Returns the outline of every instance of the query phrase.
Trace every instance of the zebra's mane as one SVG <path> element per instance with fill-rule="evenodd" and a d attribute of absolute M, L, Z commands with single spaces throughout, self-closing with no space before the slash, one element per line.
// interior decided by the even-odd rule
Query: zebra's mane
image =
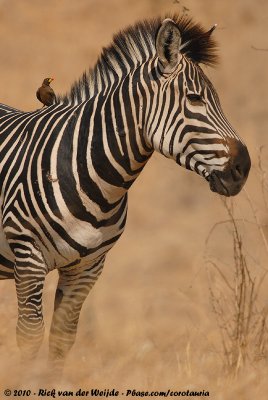
<path fill-rule="evenodd" d="M 78 103 L 91 97 L 98 92 L 104 83 L 110 82 L 109 77 L 116 75 L 116 68 L 127 66 L 126 70 L 133 69 L 156 55 L 156 49 L 155 44 L 157 33 L 160 28 L 163 18 L 161 18 L 141 21 L 121 31 L 113 37 L 113 40 L 109 47 L 104 48 L 94 68 L 84 73 L 78 81 L 74 82 L 69 93 L 64 96 L 58 96 L 57 100 L 65 102 Z M 177 15 L 167 16 L 176 23 L 181 35 L 181 53 L 193 62 L 197 64 L 203 64 L 213 66 L 217 64 L 218 58 L 216 53 L 217 45 L 211 35 L 214 28 L 208 31 L 203 28 L 200 24 L 196 23 L 190 18 L 183 15 Z"/>

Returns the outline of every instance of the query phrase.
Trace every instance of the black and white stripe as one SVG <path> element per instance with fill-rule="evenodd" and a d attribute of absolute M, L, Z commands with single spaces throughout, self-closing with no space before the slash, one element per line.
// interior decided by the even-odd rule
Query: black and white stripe
<path fill-rule="evenodd" d="M 61 369 L 66 355 L 74 342 L 79 314 L 85 298 L 101 272 L 106 254 L 123 232 L 127 213 L 127 191 L 142 170 L 154 150 L 201 175 L 209 181 L 211 189 L 221 194 L 230 195 L 238 193 L 245 181 L 251 165 L 246 148 L 224 116 L 215 90 L 200 67 L 199 63 L 211 64 L 215 62 L 214 45 L 211 35 L 213 29 L 207 32 L 190 20 L 174 16 L 174 19 L 158 20 L 140 23 L 116 36 L 111 46 L 104 50 L 94 69 L 85 74 L 73 86 L 69 94 L 58 98 L 54 105 L 32 112 L 22 112 L 0 104 L 0 182 L 1 186 L 0 275 L 2 279 L 15 278 L 17 291 L 19 313 L 17 329 L 18 342 L 24 359 L 32 359 L 36 354 L 43 338 L 42 293 L 45 275 L 56 267 L 60 273 L 50 339 L 50 358 L 55 368 Z"/>

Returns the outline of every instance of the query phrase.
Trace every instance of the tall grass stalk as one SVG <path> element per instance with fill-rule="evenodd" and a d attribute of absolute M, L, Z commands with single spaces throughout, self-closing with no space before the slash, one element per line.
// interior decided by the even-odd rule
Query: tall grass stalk
<path fill-rule="evenodd" d="M 224 222 L 231 227 L 232 243 L 232 265 L 230 265 L 231 273 L 225 273 L 219 262 L 208 259 L 209 284 L 210 298 L 213 311 L 221 337 L 225 373 L 235 376 L 249 363 L 252 364 L 264 358 L 267 354 L 267 313 L 264 308 L 258 307 L 258 299 L 261 285 L 266 275 L 266 270 L 260 278 L 254 275 L 249 267 L 242 235 L 239 228 L 239 223 L 234 216 L 233 203 L 225 200 L 223 203 L 228 215 L 228 220 Z M 262 229 L 259 225 L 259 229 L 262 236 L 267 251 L 267 242 Z M 255 222 L 259 224 L 259 220 Z"/>

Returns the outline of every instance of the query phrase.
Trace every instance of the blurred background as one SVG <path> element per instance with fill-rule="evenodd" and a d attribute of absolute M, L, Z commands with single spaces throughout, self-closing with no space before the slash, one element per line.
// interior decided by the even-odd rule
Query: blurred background
<path fill-rule="evenodd" d="M 82 310 L 76 343 L 68 359 L 62 385 L 66 388 L 106 388 L 152 390 L 209 390 L 212 399 L 238 399 L 267 398 L 267 385 L 261 378 L 268 374 L 265 361 L 259 366 L 249 366 L 236 381 L 224 380 L 221 334 L 211 302 L 211 287 L 215 282 L 208 271 L 208 259 L 218 260 L 229 274 L 232 269 L 233 240 L 231 228 L 222 222 L 229 219 L 221 197 L 210 192 L 207 183 L 194 173 L 186 171 L 156 153 L 130 191 L 128 223 L 124 234 L 108 256 L 103 274 L 93 289 Z M 94 65 L 102 48 L 111 42 L 114 33 L 140 20 L 169 13 L 186 13 L 208 29 L 217 22 L 215 37 L 219 44 L 220 63 L 215 69 L 203 68 L 217 90 L 226 116 L 248 146 L 253 165 L 245 190 L 229 204 L 237 218 L 241 221 L 241 233 L 256 280 L 265 272 L 267 266 L 266 227 L 267 220 L 265 172 L 268 118 L 267 105 L 268 78 L 266 68 L 268 60 L 268 2 L 264 0 L 79 0 L 75 1 L 67 0 L 0 0 L 0 102 L 28 111 L 41 107 L 34 94 L 46 76 L 54 77 L 53 88 L 57 93 L 65 93 L 84 70 Z M 40 373 L 47 357 L 48 339 L 57 274 L 51 273 L 47 278 L 44 296 L 44 309 L 46 325 L 46 337 L 35 369 L 23 381 L 20 377 L 19 358 L 15 335 L 17 308 L 14 282 L 0 282 L 0 390 L 9 387 L 20 388 L 47 386 Z M 265 307 L 268 284 L 264 278 L 259 297 L 260 307 Z"/>

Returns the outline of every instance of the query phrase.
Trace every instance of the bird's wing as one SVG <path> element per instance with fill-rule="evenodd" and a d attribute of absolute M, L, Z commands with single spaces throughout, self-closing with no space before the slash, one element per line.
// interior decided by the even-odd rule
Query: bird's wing
<path fill-rule="evenodd" d="M 48 92 L 47 90 L 47 95 L 49 98 L 52 104 L 55 100 L 56 98 L 56 96 L 52 88 L 50 86 Z"/>

